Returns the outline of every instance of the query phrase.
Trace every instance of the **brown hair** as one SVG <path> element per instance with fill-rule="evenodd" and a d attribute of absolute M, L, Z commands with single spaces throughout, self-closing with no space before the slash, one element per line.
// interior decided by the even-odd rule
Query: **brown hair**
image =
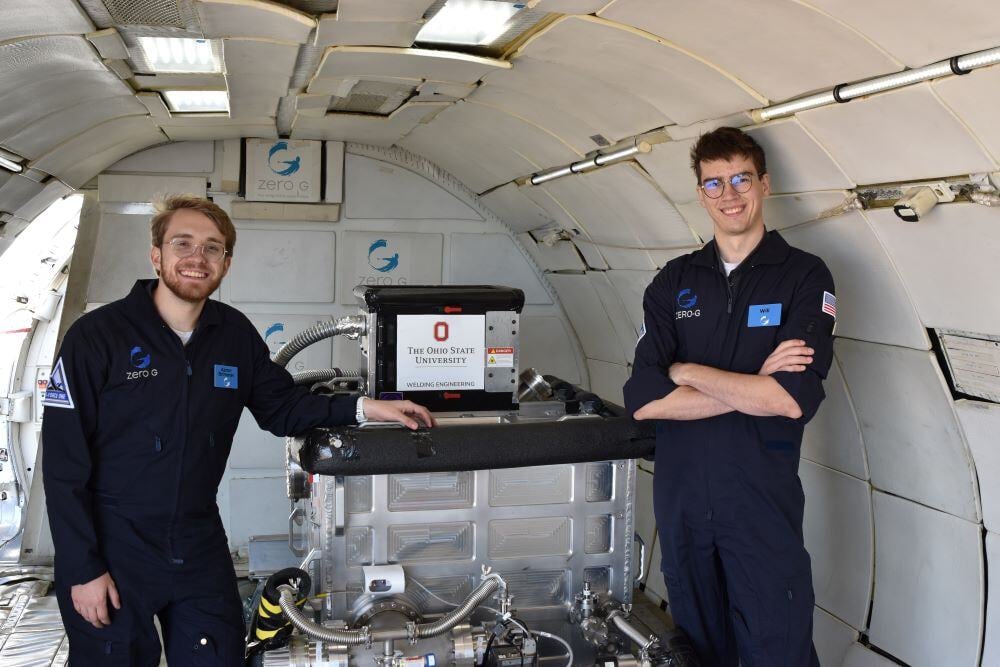
<path fill-rule="evenodd" d="M 765 155 L 761 146 L 750 136 L 738 128 L 725 126 L 705 134 L 701 135 L 691 151 L 691 167 L 695 172 L 699 185 L 701 181 L 701 165 L 702 161 L 727 160 L 736 156 L 752 159 L 758 176 L 762 176 L 767 173 Z"/>
<path fill-rule="evenodd" d="M 193 210 L 203 214 L 212 220 L 225 239 L 225 247 L 228 255 L 232 256 L 233 249 L 236 241 L 236 230 L 228 214 L 220 207 L 208 199 L 191 195 L 174 195 L 165 198 L 155 203 L 154 207 L 156 212 L 151 220 L 151 228 L 152 246 L 161 247 L 163 243 L 166 230 L 174 212 L 183 209 Z"/>

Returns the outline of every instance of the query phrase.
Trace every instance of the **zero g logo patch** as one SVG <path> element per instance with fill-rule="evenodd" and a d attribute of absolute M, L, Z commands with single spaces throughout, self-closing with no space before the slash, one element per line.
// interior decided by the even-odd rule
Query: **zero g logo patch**
<path fill-rule="evenodd" d="M 130 351 L 130 363 L 132 370 L 126 371 L 126 380 L 136 380 L 145 378 L 158 376 L 158 370 L 155 368 L 150 369 L 151 361 L 151 355 L 140 346 L 135 346 Z"/>
<path fill-rule="evenodd" d="M 782 306 L 779 302 L 774 304 L 754 305 L 749 306 L 747 325 L 749 327 L 776 327 L 780 325 L 781 319 Z"/>
<path fill-rule="evenodd" d="M 700 309 L 694 309 L 697 304 L 698 298 L 691 289 L 686 288 L 679 291 L 676 300 L 678 306 L 681 310 L 676 311 L 676 319 L 682 319 L 700 317 L 701 314 Z"/>
<path fill-rule="evenodd" d="M 272 172 L 280 176 L 289 176 L 295 173 L 300 169 L 301 163 L 301 156 L 295 155 L 293 159 L 281 159 L 287 156 L 285 154 L 291 155 L 287 141 L 278 141 L 269 149 L 268 156 L 268 165 Z"/>
<path fill-rule="evenodd" d="M 214 385 L 216 388 L 231 389 L 238 389 L 238 367 L 216 364 L 214 367 Z"/>
<path fill-rule="evenodd" d="M 399 252 L 390 255 L 386 253 L 380 253 L 376 254 L 376 251 L 389 248 L 387 239 L 378 239 L 370 245 L 368 252 L 368 262 L 371 267 L 377 271 L 384 273 L 390 272 L 397 268 L 399 264 Z"/>

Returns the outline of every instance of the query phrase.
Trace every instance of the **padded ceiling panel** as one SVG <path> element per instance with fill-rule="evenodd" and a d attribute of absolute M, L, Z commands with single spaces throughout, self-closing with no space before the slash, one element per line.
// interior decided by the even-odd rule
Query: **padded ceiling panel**
<path fill-rule="evenodd" d="M 698 201 L 694 201 L 681 204 L 677 204 L 676 208 L 685 221 L 701 242 L 706 243 L 714 238 L 714 228 L 712 219 L 707 212 Z"/>
<path fill-rule="evenodd" d="M 653 271 L 613 270 L 607 272 L 607 276 L 617 292 L 629 316 L 635 331 L 641 330 L 643 323 L 643 307 L 642 303 L 645 290 L 658 272 Z"/>
<path fill-rule="evenodd" d="M 866 625 L 873 574 L 874 556 L 871 488 L 868 483 L 808 461 L 801 461 L 799 473 L 805 495 L 804 540 L 812 561 L 812 574 L 816 604 L 857 629 L 863 629 Z"/>
<path fill-rule="evenodd" d="M 292 138 L 352 141 L 383 146 L 391 145 L 398 142 L 422 122 L 450 105 L 447 103 L 407 103 L 386 117 L 359 114 L 333 113 L 318 118 L 300 115 L 296 117 L 292 132 Z"/>
<path fill-rule="evenodd" d="M 711 65 L 642 32 L 628 29 L 591 17 L 565 17 L 531 38 L 517 53 L 557 64 L 629 90 L 662 112 L 666 118 L 683 125 L 710 118 L 715 118 L 740 110 L 761 106 L 762 99 Z"/>
<path fill-rule="evenodd" d="M 77 110 L 102 99 L 127 95 L 131 95 L 131 88 L 107 70 L 89 70 L 64 73 L 5 89 L 0 89 L 0 107 L 4 110 L 0 117 L 0 142 L 20 132 L 30 133 L 32 127 L 41 117 L 67 109 Z M 64 139 L 69 134 L 60 134 Z"/>
<path fill-rule="evenodd" d="M 991 171 L 996 168 L 994 162 L 956 116 L 933 93 L 929 85 L 925 83 L 842 104 L 817 108 L 797 114 L 802 123 L 830 153 L 851 179 L 860 184 L 867 184 L 949 176 Z"/>
<path fill-rule="evenodd" d="M 260 0 L 198 0 L 196 4 L 204 37 L 210 38 L 255 38 L 302 44 L 306 42 L 316 22 L 313 18 L 287 7 L 271 2 Z"/>
<path fill-rule="evenodd" d="M 924 327 L 899 274 L 863 215 L 856 210 L 846 214 L 783 231 L 783 235 L 790 244 L 817 255 L 825 261 L 833 274 L 839 306 L 836 334 L 844 337 L 927 350 L 930 346 Z"/>
<path fill-rule="evenodd" d="M 534 7 L 535 10 L 555 13 L 574 14 L 591 14 L 606 6 L 610 0 L 540 0 Z"/>
<path fill-rule="evenodd" d="M 619 294 L 610 281 L 606 272 L 596 271 L 587 272 L 591 283 L 611 321 L 626 360 L 631 363 L 637 339 L 637 332 Z"/>
<path fill-rule="evenodd" d="M 607 270 L 609 267 L 598 246 L 590 241 L 586 241 L 578 237 L 573 241 L 584 260 L 588 268 L 598 270 Z"/>
<path fill-rule="evenodd" d="M 676 258 L 694 251 L 701 247 L 700 244 L 696 246 L 689 246 L 684 248 L 670 249 L 650 249 L 648 254 L 652 257 L 657 268 L 662 268 L 670 261 Z"/>
<path fill-rule="evenodd" d="M 655 270 L 656 266 L 655 262 L 649 252 L 643 249 L 611 246 L 604 245 L 599 247 L 602 255 L 611 269 Z"/>
<path fill-rule="evenodd" d="M 442 112 L 431 122 L 416 128 L 400 145 L 439 164 L 477 193 L 536 171 L 570 162 L 580 157 L 572 149 L 547 132 L 518 118 L 491 107 L 460 101 Z"/>
<path fill-rule="evenodd" d="M 309 92 L 330 92 L 313 90 L 314 84 L 323 79 L 382 77 L 405 78 L 465 83 L 475 83 L 489 72 L 499 69 L 507 69 L 512 66 L 505 61 L 451 52 L 420 49 L 406 49 L 386 47 L 329 47 L 325 53 L 313 82 L 309 87 Z"/>
<path fill-rule="evenodd" d="M 167 141 L 167 137 L 146 117 L 137 116 L 113 120 L 94 127 L 76 136 L 35 161 L 33 167 L 57 177 L 68 185 L 77 188 L 115 162 L 139 150 Z"/>
<path fill-rule="evenodd" d="M 894 71 L 900 68 L 893 60 L 859 34 L 803 3 L 790 0 L 747 0 L 737 3 L 715 0 L 662 4 L 661 0 L 618 0 L 599 14 L 604 18 L 632 25 L 667 39 L 730 72 L 773 101 L 786 100 L 804 92 Z"/>
<path fill-rule="evenodd" d="M 552 223 L 552 217 L 534 202 L 523 194 L 518 186 L 513 183 L 508 183 L 479 197 L 483 203 L 495 213 L 508 225 L 517 231 L 529 231 Z"/>
<path fill-rule="evenodd" d="M 690 246 L 696 239 L 678 212 L 655 186 L 641 171 L 631 164 L 618 164 L 587 173 L 560 178 L 540 186 L 548 191 L 586 230 L 590 239 L 596 243 L 629 247 L 663 247 Z"/>
<path fill-rule="evenodd" d="M 276 115 L 279 98 L 287 94 L 300 46 L 293 44 L 285 44 L 252 40 L 232 40 L 224 40 L 224 55 L 226 67 L 226 83 L 229 93 L 230 117 L 235 120 Z"/>
<path fill-rule="evenodd" d="M 417 34 L 424 25 L 423 21 L 354 21 L 340 20 L 330 17 L 323 17 L 319 23 L 316 40 L 316 46 L 368 46 L 379 45 L 395 47 L 408 47 L 412 45 Z"/>
<path fill-rule="evenodd" d="M 690 153 L 695 143 L 695 139 L 683 139 L 654 145 L 650 153 L 637 155 L 636 159 L 656 181 L 674 204 L 697 201 L 697 179 L 690 165 Z"/>
<path fill-rule="evenodd" d="M 340 0 L 337 4 L 337 16 L 340 20 L 361 22 L 374 21 L 415 21 L 420 19 L 436 0 Z"/>
<path fill-rule="evenodd" d="M 44 189 L 43 185 L 20 175 L 8 174 L 5 180 L 0 181 L 0 211 L 15 212 Z"/>
<path fill-rule="evenodd" d="M 449 283 L 454 284 L 467 284 L 506 285 L 520 289 L 524 292 L 525 304 L 552 304 L 553 300 L 548 291 L 543 285 L 534 268 L 525 256 L 524 252 L 508 234 L 477 234 L 451 233 L 450 246 Z"/>
<path fill-rule="evenodd" d="M 947 7 L 934 0 L 830 0 L 808 0 L 811 4 L 855 27 L 909 67 L 917 67 L 954 56 L 1000 45 L 1000 17 L 992 0 L 968 0 L 960 6 Z"/>
<path fill-rule="evenodd" d="M 964 430 L 975 463 L 982 503 L 983 522 L 986 529 L 995 532 L 1000 532 L 1000 405 L 972 400 L 961 400 L 956 403 L 956 412 Z M 995 565 L 1000 567 L 1000 562 Z"/>
<path fill-rule="evenodd" d="M 813 420 L 805 427 L 801 449 L 802 458 L 863 480 L 869 479 L 867 459 L 856 414 L 839 363 L 835 360 L 823 385 L 826 396 Z"/>
<path fill-rule="evenodd" d="M 870 637 L 873 644 L 914 667 L 946 665 L 978 665 L 984 623 L 983 612 L 985 604 L 983 546 L 980 526 L 897 497 L 877 492 L 874 496 L 876 542 L 876 577 L 870 627 Z"/>
<path fill-rule="evenodd" d="M 1000 210 L 969 203 L 940 205 L 917 224 L 905 223 L 899 220 L 890 209 L 867 211 L 866 215 L 901 274 L 922 321 L 929 327 L 943 327 L 1000 335 L 1000 291 L 996 290 L 997 277 L 996 273 L 997 259 L 1000 255 Z M 948 270 L 935 270 L 946 265 Z"/>
<path fill-rule="evenodd" d="M 634 92 L 615 82 L 596 78 L 587 72 L 526 56 L 514 58 L 512 69 L 492 72 L 486 76 L 480 92 L 484 94 L 491 93 L 490 100 L 516 92 L 529 97 L 531 108 L 523 111 L 533 116 L 556 117 L 556 128 L 561 127 L 563 114 L 569 114 L 574 122 L 591 127 L 612 143 L 626 137 L 641 133 L 663 125 L 667 120 L 663 113 Z M 592 141 L 586 151 L 598 147 Z"/>
<path fill-rule="evenodd" d="M 850 647 L 858 638 L 858 632 L 838 619 L 816 606 L 813 619 L 814 630 L 813 641 L 821 665 L 842 666 L 847 653 Z"/>
<path fill-rule="evenodd" d="M 747 128 L 747 133 L 760 143 L 765 152 L 772 193 L 793 193 L 820 190 L 850 189 L 855 185 L 844 173 L 825 150 L 808 133 L 795 118 L 778 120 L 757 127 Z"/>
<path fill-rule="evenodd" d="M 589 240 L 585 230 L 581 229 L 579 224 L 568 211 L 543 188 L 529 185 L 518 186 L 518 191 L 548 214 L 558 227 L 571 231 L 574 235 L 573 242 L 585 241 Z"/>
<path fill-rule="evenodd" d="M 851 195 L 845 191 L 822 191 L 793 194 L 774 195 L 765 199 L 764 210 L 766 225 L 769 229 L 781 230 L 808 222 L 820 219 L 825 213 L 842 205 Z"/>
<path fill-rule="evenodd" d="M 555 288 L 587 357 L 621 365 L 626 363 L 615 329 L 588 276 L 577 274 L 552 274 L 546 275 Z"/>
<path fill-rule="evenodd" d="M 35 38 L 0 44 L 0 91 L 7 91 L 68 72 L 107 71 L 91 44 L 82 37 L 70 36 L 52 36 Z"/>
<path fill-rule="evenodd" d="M 65 141 L 95 126 L 110 120 L 127 116 L 147 116 L 147 109 L 132 95 L 92 100 L 36 119 L 32 125 L 18 133 L 3 139 L 0 143 L 21 156 L 31 159 L 37 158 Z"/>
<path fill-rule="evenodd" d="M 587 268 L 572 242 L 564 240 L 558 241 L 552 246 L 536 242 L 529 233 L 518 234 L 519 241 L 532 257 L 538 266 L 546 271 L 583 271 Z"/>
<path fill-rule="evenodd" d="M 237 123 L 224 116 L 214 117 L 184 118 L 159 123 L 164 133 L 173 141 L 219 140 L 226 139 L 235 139 L 243 137 L 266 138 L 278 138 L 274 118 L 243 119 Z"/>
<path fill-rule="evenodd" d="M 971 521 L 978 521 L 980 516 L 979 501 L 972 460 L 957 420 L 949 392 L 932 353 L 887 345 L 881 345 L 838 338 L 835 342 L 835 351 L 848 385 L 862 431 L 872 483 L 875 487 Z"/>
<path fill-rule="evenodd" d="M 954 111 L 982 142 L 991 153 L 995 162 L 1000 160 L 1000 123 L 997 123 L 996 110 L 1000 101 L 1000 66 L 994 66 L 974 71 L 967 75 L 948 77 L 937 81 L 932 85 L 939 96 Z M 994 40 L 1000 45 L 1000 32 Z"/>
<path fill-rule="evenodd" d="M 2 3 L 3 20 L 0 24 L 0 43 L 30 36 L 60 34 L 81 34 L 94 31 L 95 27 L 82 11 L 77 3 L 72 0 L 6 0 Z"/>

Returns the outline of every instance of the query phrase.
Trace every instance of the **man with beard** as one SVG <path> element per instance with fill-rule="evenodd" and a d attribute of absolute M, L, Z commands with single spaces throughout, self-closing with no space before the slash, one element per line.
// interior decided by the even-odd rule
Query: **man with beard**
<path fill-rule="evenodd" d="M 44 400 L 44 483 L 56 557 L 56 593 L 70 642 L 70 665 L 158 665 L 162 648 L 152 618 L 159 618 L 169 664 L 243 666 L 244 624 L 228 542 L 216 505 L 217 492 L 243 408 L 248 408 L 262 428 L 282 437 L 317 426 L 349 424 L 364 420 L 400 422 L 412 429 L 435 424 L 429 411 L 411 402 L 322 397 L 295 386 L 288 372 L 270 360 L 268 348 L 248 319 L 233 307 L 209 299 L 230 268 L 236 232 L 227 214 L 211 201 L 191 196 L 168 199 L 152 219 L 151 261 L 160 279 L 138 280 L 128 297 L 81 316 L 66 332 Z"/>

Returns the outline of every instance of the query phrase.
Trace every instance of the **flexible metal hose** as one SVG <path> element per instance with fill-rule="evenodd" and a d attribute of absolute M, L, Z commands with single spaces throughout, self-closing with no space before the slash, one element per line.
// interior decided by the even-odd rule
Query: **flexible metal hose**
<path fill-rule="evenodd" d="M 296 605 L 295 591 L 288 584 L 278 588 L 281 594 L 279 604 L 284 614 L 299 631 L 317 640 L 339 644 L 358 645 L 389 640 L 409 638 L 411 630 L 405 627 L 371 630 L 368 625 L 356 630 L 341 630 L 324 627 L 309 620 Z M 447 632 L 456 626 L 499 589 L 503 581 L 497 574 L 491 574 L 475 589 L 463 603 L 436 622 L 421 624 L 411 627 L 414 638 L 430 638 Z"/>
<path fill-rule="evenodd" d="M 333 336 L 344 335 L 351 337 L 366 335 L 366 321 L 364 317 L 355 315 L 342 317 L 315 325 L 297 335 L 280 349 L 275 356 L 274 361 L 284 367 L 296 354 L 310 345 Z"/>
<path fill-rule="evenodd" d="M 331 369 L 320 369 L 303 371 L 292 374 L 294 384 L 299 385 L 313 384 L 320 382 L 326 382 L 335 379 L 360 379 L 366 376 L 367 372 L 362 369 L 345 369 L 333 368 Z"/>
<path fill-rule="evenodd" d="M 655 637 L 649 637 L 645 636 L 634 626 L 627 621 L 620 611 L 613 611 L 608 616 L 609 620 L 630 639 L 644 649 L 648 649 L 653 644 L 657 641 Z"/>

